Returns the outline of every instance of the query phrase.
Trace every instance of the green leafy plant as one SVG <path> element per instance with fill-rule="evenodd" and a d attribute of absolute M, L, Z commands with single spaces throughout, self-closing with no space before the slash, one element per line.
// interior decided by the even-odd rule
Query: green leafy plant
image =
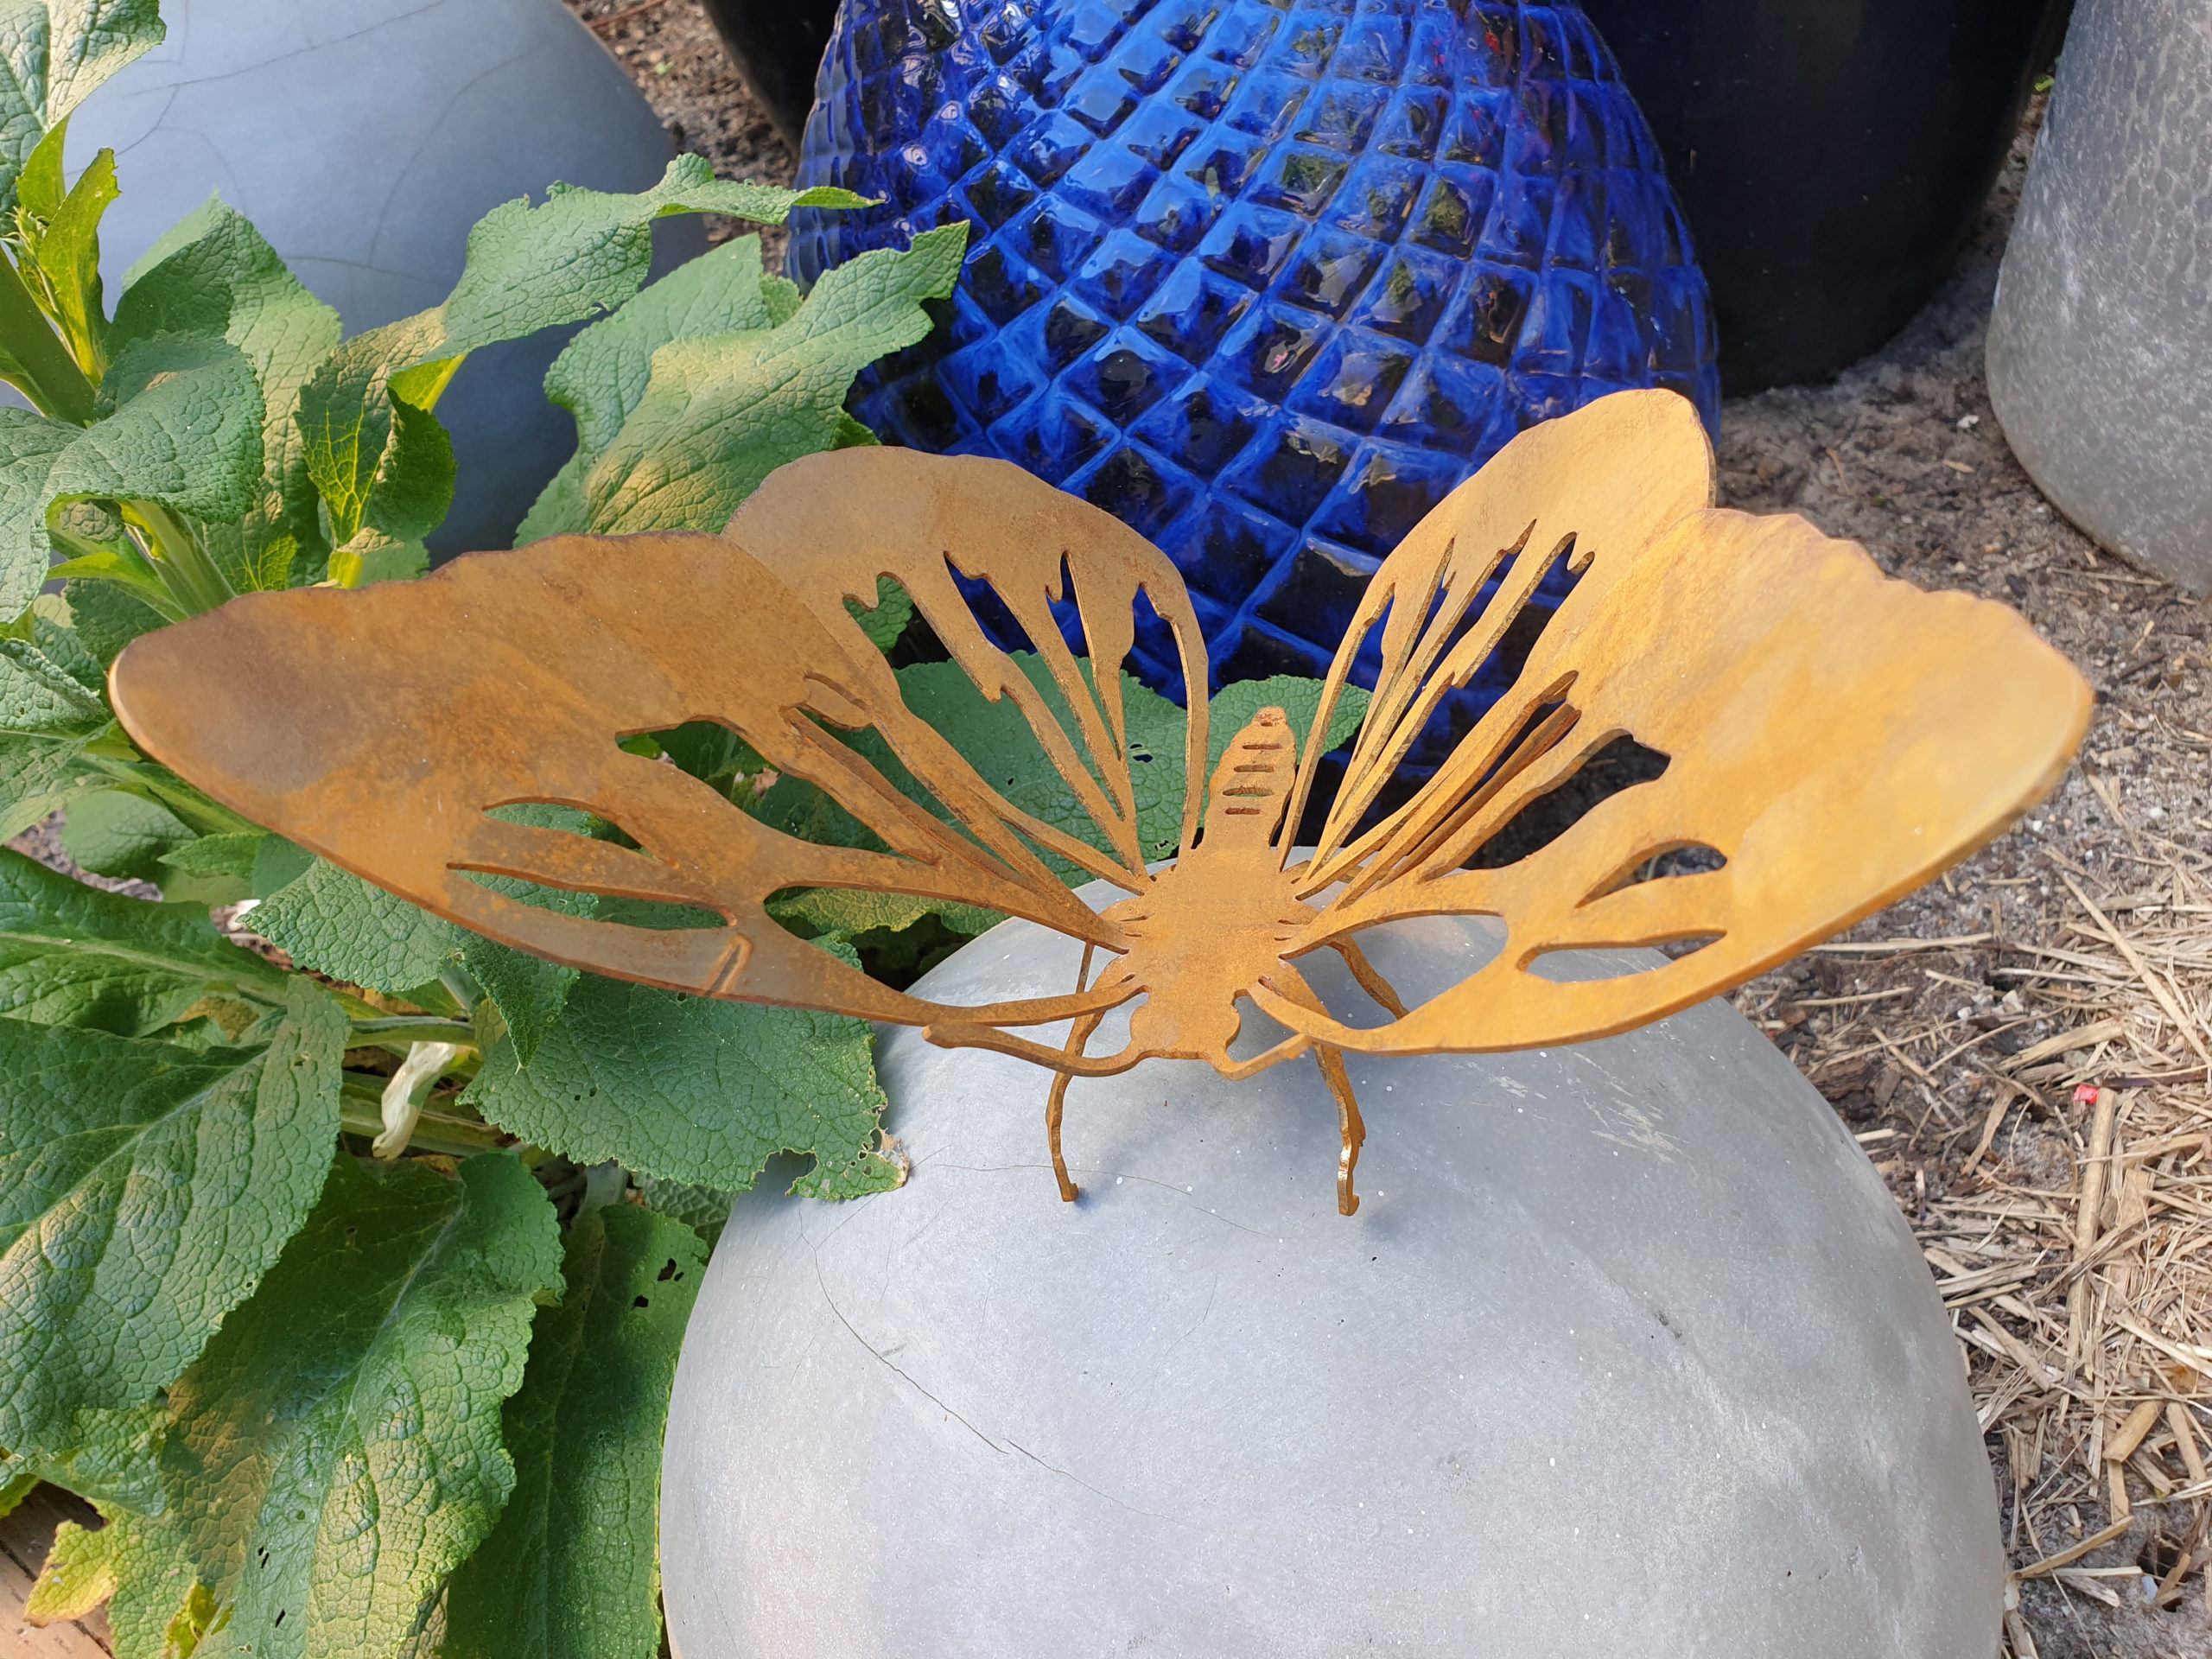
<path fill-rule="evenodd" d="M 131 638 L 259 588 L 411 579 L 452 498 L 456 466 L 437 403 L 469 352 L 555 326 L 583 324 L 546 376 L 547 395 L 574 416 L 578 443 L 518 536 L 715 528 L 776 466 L 810 452 L 875 441 L 843 408 L 859 370 L 923 339 L 963 258 L 964 226 L 838 266 L 805 291 L 763 269 L 758 237 L 740 237 L 646 286 L 653 220 L 701 211 L 777 223 L 795 207 L 853 207 L 860 198 L 719 181 L 693 156 L 636 195 L 564 188 L 498 207 L 471 232 L 463 276 L 441 306 L 351 339 L 241 215 L 213 200 L 178 224 L 127 273 L 111 308 L 99 278 L 99 219 L 119 188 L 108 151 L 66 183 L 60 162 L 70 109 L 162 35 L 152 0 L 16 9 L 0 91 L 0 373 L 33 407 L 0 414 L 0 837 L 62 814 L 61 847 L 83 871 L 140 886 L 105 892 L 10 849 L 0 860 L 0 1509 L 44 1478 L 97 1503 L 103 1528 L 64 1527 L 30 1601 L 41 1620 L 107 1604 L 122 1656 L 499 1654 L 650 1659 L 661 1641 L 653 1516 L 673 1363 L 706 1255 L 731 1203 L 781 1153 L 809 1160 L 793 1190 L 839 1199 L 901 1182 L 864 1022 L 681 996 L 539 962 L 430 917 L 241 819 L 131 747 L 106 704 L 104 671 Z M 777 901 L 786 926 L 899 983 L 996 921 L 992 912 L 898 897 L 803 891 Z M 1083 817 L 1019 718 L 941 662 L 899 670 L 909 702 L 1042 818 L 1085 834 Z M 732 733 L 704 724 L 634 740 L 788 832 L 832 842 L 867 833 L 809 785 L 770 778 Z M 1147 851 L 1172 852 L 1185 796 L 1182 709 L 1131 681 L 1125 690 Z M 1217 749 L 1262 702 L 1311 716 L 1317 684 L 1271 680 L 1217 698 Z M 907 633 L 912 606 L 892 588 L 861 620 L 887 652 Z M 583 833 L 616 833 L 565 808 L 523 807 Z"/>

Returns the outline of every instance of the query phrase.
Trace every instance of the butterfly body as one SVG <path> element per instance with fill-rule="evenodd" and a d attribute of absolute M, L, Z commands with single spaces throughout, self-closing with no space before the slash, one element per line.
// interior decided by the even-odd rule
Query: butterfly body
<path fill-rule="evenodd" d="M 1242 1025 L 1236 1004 L 1263 976 L 1283 970 L 1282 954 L 1319 912 L 1295 897 L 1295 878 L 1281 868 L 1279 849 L 1270 843 L 1282 817 L 1294 767 L 1294 743 L 1282 709 L 1265 708 L 1232 742 L 1217 770 L 1202 839 L 1175 864 L 1154 874 L 1147 890 L 1109 907 L 1102 914 L 1129 940 L 1129 949 L 1100 980 L 1101 986 L 1126 982 L 1145 987 L 1149 998 L 1130 1015 L 1130 1048 L 1135 1055 L 1205 1060 L 1226 1073 L 1236 1067 L 1228 1052 Z"/>
<path fill-rule="evenodd" d="M 861 448 L 807 458 L 773 474 L 718 537 L 558 537 L 508 554 L 469 555 L 418 582 L 253 594 L 135 641 L 111 671 L 114 708 L 133 740 L 229 807 L 447 918 L 560 963 L 682 991 L 920 1026 L 936 1045 L 995 1048 L 1051 1071 L 1046 1125 L 1061 1192 L 1074 1198 L 1058 1133 L 1071 1079 L 1120 1073 L 1151 1056 L 1204 1060 L 1232 1079 L 1311 1052 L 1340 1109 L 1339 1211 L 1350 1215 L 1363 1125 L 1342 1056 L 1483 1052 L 1570 1043 L 1635 1028 L 1738 985 L 1910 891 L 2003 830 L 2057 780 L 2085 730 L 2091 698 L 2078 673 L 2006 607 L 1959 594 L 1922 594 L 1800 518 L 1713 510 L 1711 450 L 1688 402 L 1655 391 L 1614 394 L 1521 435 L 1405 537 L 1359 599 L 1306 730 L 1263 708 L 1210 765 L 1205 645 L 1177 567 L 1122 522 L 1002 461 Z M 774 896 L 810 887 L 909 895 L 1019 915 L 1086 946 L 1079 982 L 1066 993 L 957 1007 L 881 983 L 774 919 Z M 901 680 L 856 620 L 887 578 L 902 587 L 950 657 L 1035 748 L 984 773 L 906 702 Z M 633 734 L 702 719 L 735 731 L 775 773 L 817 788 L 874 837 L 829 845 L 783 832 L 709 783 L 621 747 Z M 1141 636 L 1166 640 L 1189 690 L 1179 860 L 1151 870 L 1120 674 Z M 1360 950 L 1363 930 L 1434 914 L 1491 917 L 1504 936 L 1497 955 L 1410 1010 Z M 1544 612 L 1513 682 L 1400 805 L 1384 790 L 1520 618 Z M 1493 858 L 1491 845 L 1624 737 L 1666 756 L 1664 769 L 1581 808 L 1560 830 Z M 514 896 L 513 884 L 677 906 L 711 922 L 661 930 Z M 1317 771 L 1355 668 L 1371 687 L 1332 803 L 1315 798 Z M 1369 1007 L 1332 1009 L 1296 964 L 1323 948 L 1340 954 Z M 619 827 L 633 847 L 503 817 L 531 803 L 580 810 Z M 1020 659 L 995 643 L 969 596 L 981 588 L 1036 651 Z M 1232 1052 L 1249 1004 L 1290 1033 L 1243 1059 Z M 1129 895 L 1097 912 L 1070 890 L 1069 870 Z M 1130 1034 L 1115 1052 L 1086 1052 L 1107 1015 L 1127 1007 Z M 1090 662 L 1068 648 L 1056 615 L 1074 606 Z M 1575 577 L 1554 611 L 1534 603 L 1550 573 Z M 1291 847 L 1312 806 L 1323 820 L 1310 851 Z M 1022 1033 L 1066 1023 L 1058 1047 Z"/>

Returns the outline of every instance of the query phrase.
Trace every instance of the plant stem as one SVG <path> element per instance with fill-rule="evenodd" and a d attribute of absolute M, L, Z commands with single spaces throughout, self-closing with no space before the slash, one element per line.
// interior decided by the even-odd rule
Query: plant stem
<path fill-rule="evenodd" d="M 507 1135 L 482 1121 L 424 1109 L 410 1140 L 410 1149 L 465 1156 L 505 1145 Z M 381 1088 L 372 1088 L 349 1077 L 341 1088 L 341 1127 L 346 1132 L 372 1139 L 383 1130 Z"/>
<path fill-rule="evenodd" d="M 474 1046 L 478 1039 L 473 1027 L 465 1020 L 439 1019 L 429 1016 L 404 1015 L 354 1021 L 349 1041 L 353 1045 L 397 1045 L 402 1048 L 414 1042 L 449 1042 Z"/>
<path fill-rule="evenodd" d="M 137 525 L 152 542 L 156 565 L 178 602 L 192 615 L 214 609 L 236 595 L 229 582 L 206 554 L 194 534 L 162 504 L 133 499 L 120 503 L 126 522 Z"/>
<path fill-rule="evenodd" d="M 0 251 L 0 346 L 22 369 L 29 381 L 18 387 L 42 414 L 81 426 L 91 424 L 97 414 L 97 391 L 54 330 L 27 287 L 11 259 Z"/>
<path fill-rule="evenodd" d="M 88 746 L 83 759 L 132 792 L 149 798 L 201 835 L 262 833 L 262 827 L 221 805 L 156 764 L 137 757 L 134 748 L 126 757 Z M 128 747 L 118 732 L 117 743 Z"/>

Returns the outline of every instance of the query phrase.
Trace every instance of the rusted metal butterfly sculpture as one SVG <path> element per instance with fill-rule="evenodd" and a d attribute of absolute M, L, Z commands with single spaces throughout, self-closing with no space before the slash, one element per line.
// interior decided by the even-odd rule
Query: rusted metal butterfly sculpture
<path fill-rule="evenodd" d="M 1712 509 L 1712 453 L 1690 404 L 1666 392 L 1622 392 L 1522 435 L 1427 517 L 1370 579 L 1305 733 L 1268 709 L 1236 735 L 1200 791 L 1210 752 L 1198 620 L 1173 563 L 1112 517 L 1002 462 L 860 448 L 798 461 L 772 475 L 723 533 L 563 537 L 459 560 L 417 582 L 257 594 L 137 640 L 113 670 L 113 703 L 133 739 L 226 804 L 429 911 L 545 958 L 664 988 L 921 1026 L 932 1043 L 996 1048 L 1052 1070 L 1047 1130 L 1062 1196 L 1073 1199 L 1058 1134 L 1068 1079 L 1116 1074 L 1154 1055 L 1206 1060 L 1231 1078 L 1313 1052 L 1341 1109 L 1340 1211 L 1351 1215 L 1363 1126 L 1342 1052 L 1414 1054 L 1551 1046 L 1626 1031 L 1732 987 L 1895 899 L 1992 838 L 2055 783 L 2086 728 L 2091 696 L 2073 668 L 2003 606 L 1886 579 L 1865 552 L 1796 518 Z M 1067 995 L 955 1007 L 877 982 L 772 920 L 770 896 L 799 887 L 858 888 L 950 900 L 1022 916 L 1086 945 L 1079 982 Z M 899 680 L 847 604 L 874 605 L 889 576 L 986 697 L 1013 701 L 1090 822 L 1079 836 L 1014 806 L 902 700 Z M 1140 594 L 1173 641 L 1190 693 L 1179 861 L 1147 870 L 1118 672 L 1135 639 Z M 777 772 L 813 783 L 880 837 L 882 850 L 811 844 L 769 828 L 708 784 L 618 744 L 696 720 L 731 728 Z M 1557 557 L 1578 575 L 1506 692 L 1401 805 L 1376 807 L 1415 740 L 1497 649 Z M 1408 1009 L 1358 949 L 1363 930 L 1437 913 L 1497 918 L 1504 948 L 1461 982 Z M 1502 828 L 1623 734 L 1669 758 L 1662 775 L 1604 798 L 1548 845 L 1492 868 L 1476 855 Z M 486 876 L 710 911 L 721 924 L 667 931 L 564 913 L 494 891 Z M 1364 645 L 1374 690 L 1314 846 L 1294 849 L 1335 709 Z M 1702 940 L 1702 946 L 1647 969 L 1570 983 L 1539 971 L 1548 953 Z M 1339 951 L 1375 1007 L 1358 1023 L 1325 1006 L 1296 964 L 1319 950 Z M 988 585 L 1042 658 L 1036 677 L 988 638 L 956 576 Z M 636 848 L 491 816 L 518 803 L 559 803 L 615 823 Z M 1096 913 L 1054 875 L 1047 854 L 1131 895 Z M 1230 1057 L 1247 1001 L 1291 1033 L 1252 1058 Z M 1118 1052 L 1085 1052 L 1105 1014 L 1141 999 Z M 906 772 L 897 785 L 839 735 L 873 730 Z M 1689 847 L 1719 867 L 1640 880 L 1656 856 Z M 1078 607 L 1089 663 L 1066 648 L 1052 604 Z M 1070 1020 L 1058 1047 L 1020 1033 Z"/>

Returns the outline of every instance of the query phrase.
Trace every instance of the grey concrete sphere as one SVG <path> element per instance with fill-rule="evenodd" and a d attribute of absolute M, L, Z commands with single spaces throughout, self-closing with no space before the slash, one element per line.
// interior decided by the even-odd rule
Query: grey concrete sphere
<path fill-rule="evenodd" d="M 102 274 L 111 297 L 130 266 L 165 230 L 216 192 L 251 221 L 310 289 L 340 312 L 348 335 L 439 303 L 461 272 L 468 228 L 490 208 L 559 181 L 611 191 L 642 190 L 658 180 L 674 152 L 669 137 L 626 74 L 557 0 L 164 0 L 168 39 L 92 95 L 72 119 L 67 159 L 73 175 L 104 145 L 116 149 L 121 194 L 102 225 Z M 573 448 L 573 422 L 543 397 L 543 375 L 570 331 L 557 330 L 473 353 L 440 404 L 460 461 L 454 506 L 434 548 L 507 547 L 522 513 Z M 656 250 L 669 262 L 704 249 L 697 219 L 662 220 Z"/>
<path fill-rule="evenodd" d="M 1992 1481 L 1955 1340 L 1907 1227 L 1861 1152 L 1786 1058 L 1717 1002 L 1627 1037 L 1545 1052 L 1350 1062 L 1369 1123 L 1357 1217 L 1335 1211 L 1336 1112 L 1310 1059 L 1231 1085 L 1202 1065 L 1158 1061 L 1070 1090 L 1065 1146 L 1083 1199 L 1062 1205 L 1046 1157 L 1043 1072 L 983 1051 L 939 1051 L 903 1029 L 880 1042 L 880 1065 L 913 1173 L 901 1191 L 839 1205 L 758 1192 L 740 1201 L 712 1260 L 681 1357 L 666 1440 L 661 1535 L 669 1634 L 681 1659 L 1025 1658 L 1129 1653 L 1260 1659 L 1351 1655 L 1987 1659 L 1997 1649 L 2003 1573 Z M 918 989 L 955 1001 L 1065 991 L 1077 950 L 1028 923 L 1007 923 L 940 965 Z M 1482 926 L 1438 919 L 1395 926 L 1370 952 L 1409 1000 L 1433 994 L 1496 949 Z M 1358 995 L 1323 964 L 1307 969 L 1332 1001 Z"/>
<path fill-rule="evenodd" d="M 2078 0 L 2003 264 L 1986 350 L 1990 397 L 2010 445 L 2037 486 L 2062 512 L 2103 545 L 2140 562 L 2193 592 L 2212 591 L 2212 11 L 2200 0 Z"/>

